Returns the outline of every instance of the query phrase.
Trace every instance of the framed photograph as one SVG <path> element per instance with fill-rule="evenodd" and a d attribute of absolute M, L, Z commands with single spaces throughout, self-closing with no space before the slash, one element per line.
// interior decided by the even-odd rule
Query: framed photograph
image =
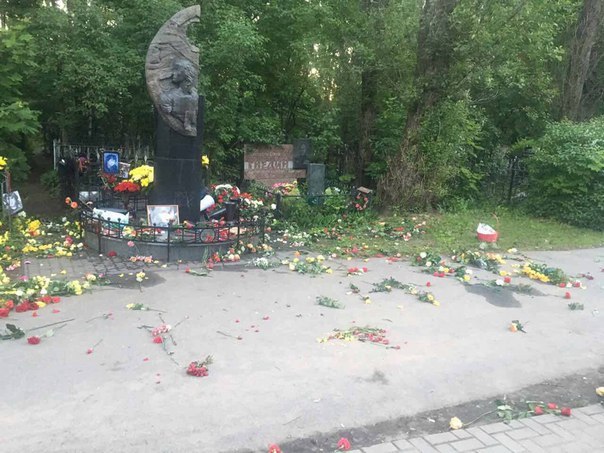
<path fill-rule="evenodd" d="M 115 152 L 109 152 L 107 151 L 103 153 L 103 172 L 109 174 L 119 174 L 120 168 L 119 153 Z"/>
<path fill-rule="evenodd" d="M 3 209 L 8 212 L 9 215 L 14 215 L 23 210 L 23 206 L 22 201 L 20 195 L 18 191 L 12 191 L 14 192 L 4 193 L 2 196 Z"/>
<path fill-rule="evenodd" d="M 130 164 L 122 162 L 120 162 L 119 165 L 119 177 L 124 179 L 128 179 L 129 177 L 129 173 L 131 166 Z"/>
<path fill-rule="evenodd" d="M 147 205 L 147 217 L 148 225 L 151 226 L 165 227 L 179 223 L 179 210 L 178 205 Z"/>

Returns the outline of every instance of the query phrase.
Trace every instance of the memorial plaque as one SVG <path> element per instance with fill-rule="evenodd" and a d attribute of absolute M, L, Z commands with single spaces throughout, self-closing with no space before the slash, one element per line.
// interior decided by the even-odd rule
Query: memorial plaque
<path fill-rule="evenodd" d="M 306 170 L 300 169 L 294 169 L 294 156 L 293 145 L 289 144 L 278 146 L 258 146 L 246 145 L 244 152 L 244 178 L 248 180 L 254 180 L 268 187 L 276 183 L 287 182 L 306 177 Z"/>
<path fill-rule="evenodd" d="M 308 165 L 308 175 L 307 179 L 308 187 L 308 192 L 309 196 L 320 196 L 324 194 L 325 188 L 325 164 L 313 164 Z"/>

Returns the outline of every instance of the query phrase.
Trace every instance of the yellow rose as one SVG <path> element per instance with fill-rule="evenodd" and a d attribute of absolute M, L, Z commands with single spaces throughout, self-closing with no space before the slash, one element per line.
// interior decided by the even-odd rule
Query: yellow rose
<path fill-rule="evenodd" d="M 596 388 L 596 394 L 601 397 L 604 397 L 604 387 L 600 387 Z"/>
<path fill-rule="evenodd" d="M 452 417 L 450 421 L 450 428 L 453 430 L 461 429 L 463 427 L 463 423 L 459 418 L 455 417 Z"/>

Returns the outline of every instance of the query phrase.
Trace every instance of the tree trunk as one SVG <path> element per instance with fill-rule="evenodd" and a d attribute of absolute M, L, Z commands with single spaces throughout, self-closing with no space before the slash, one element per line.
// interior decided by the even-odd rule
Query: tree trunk
<path fill-rule="evenodd" d="M 581 106 L 583 98 L 585 83 L 589 75 L 592 52 L 600 26 L 604 19 L 604 2 L 600 0 L 584 0 L 583 6 L 571 44 L 567 73 L 564 85 L 562 104 L 562 117 L 575 121 L 583 119 Z"/>
<path fill-rule="evenodd" d="M 355 162 L 356 170 L 356 181 L 357 185 L 362 185 L 366 184 L 365 171 L 366 167 L 371 161 L 373 153 L 372 150 L 371 140 L 374 129 L 376 113 L 377 75 L 377 71 L 370 69 L 365 69 L 361 75 L 361 104 L 358 155 L 359 159 Z"/>
<path fill-rule="evenodd" d="M 390 207 L 424 207 L 432 203 L 433 197 L 425 186 L 426 175 L 422 168 L 423 158 L 420 143 L 421 124 L 427 112 L 441 101 L 447 91 L 449 69 L 451 64 L 454 42 L 453 31 L 451 27 L 450 17 L 460 0 L 425 0 L 421 13 L 419 26 L 415 84 L 418 95 L 407 111 L 407 116 L 404 128 L 404 137 L 397 154 L 388 159 L 388 171 L 378 183 L 378 194 L 383 205 Z"/>
<path fill-rule="evenodd" d="M 361 101 L 359 123 L 359 134 L 357 156 L 354 163 L 356 180 L 357 185 L 363 185 L 367 184 L 367 179 L 365 175 L 366 166 L 372 161 L 373 151 L 371 141 L 374 132 L 377 113 L 378 72 L 373 61 L 366 62 L 366 58 L 362 63 L 363 67 L 361 75 Z M 360 9 L 364 12 L 371 38 L 377 42 L 381 41 L 384 31 L 384 22 L 382 18 L 384 13 L 384 9 L 388 6 L 390 0 L 361 0 Z"/>

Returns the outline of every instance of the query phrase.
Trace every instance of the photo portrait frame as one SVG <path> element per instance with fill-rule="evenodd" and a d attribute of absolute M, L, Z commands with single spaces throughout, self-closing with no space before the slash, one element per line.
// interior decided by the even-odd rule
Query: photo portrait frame
<path fill-rule="evenodd" d="M 23 210 L 23 204 L 20 195 L 18 191 L 12 191 L 14 192 L 2 193 L 2 199 L 3 209 L 10 215 L 14 215 L 18 213 Z"/>
<path fill-rule="evenodd" d="M 121 162 L 119 164 L 119 177 L 124 179 L 128 179 L 129 177 L 129 173 L 131 166 L 129 163 Z"/>
<path fill-rule="evenodd" d="M 118 152 L 105 151 L 103 154 L 103 172 L 109 174 L 118 174 L 120 171 L 120 157 Z"/>
<path fill-rule="evenodd" d="M 167 227 L 171 225 L 179 224 L 179 209 L 178 205 L 147 205 L 147 221 L 149 226 Z"/>

